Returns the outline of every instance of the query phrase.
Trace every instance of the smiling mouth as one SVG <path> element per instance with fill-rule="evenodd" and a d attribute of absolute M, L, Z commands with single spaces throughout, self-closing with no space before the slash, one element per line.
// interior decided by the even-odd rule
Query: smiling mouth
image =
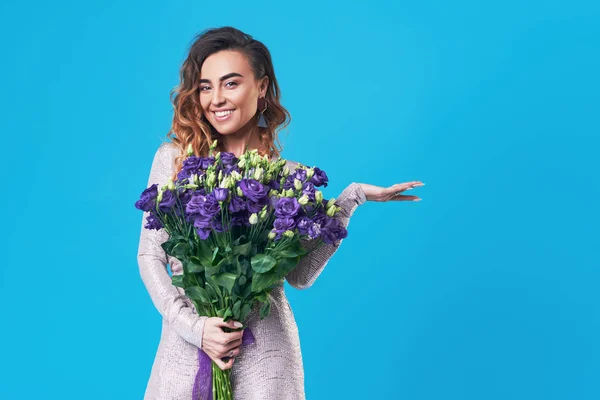
<path fill-rule="evenodd" d="M 222 119 L 228 116 L 234 112 L 236 110 L 232 109 L 230 110 L 213 112 L 217 119 Z"/>

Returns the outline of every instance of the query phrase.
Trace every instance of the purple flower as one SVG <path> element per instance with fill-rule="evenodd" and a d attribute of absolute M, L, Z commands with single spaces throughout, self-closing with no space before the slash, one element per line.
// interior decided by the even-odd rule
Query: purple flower
<path fill-rule="evenodd" d="M 200 214 L 208 217 L 212 217 L 219 213 L 220 210 L 220 206 L 213 193 L 205 196 L 205 201 L 200 208 Z"/>
<path fill-rule="evenodd" d="M 213 192 L 215 197 L 216 201 L 226 201 L 228 197 L 229 189 L 227 188 L 215 188 Z"/>
<path fill-rule="evenodd" d="M 298 230 L 301 235 L 305 235 L 308 234 L 309 228 L 316 224 L 307 216 L 303 216 L 298 219 L 297 218 L 296 226 Z"/>
<path fill-rule="evenodd" d="M 223 165 L 230 166 L 237 163 L 238 159 L 235 155 L 234 153 L 228 152 L 221 152 L 220 155 L 221 160 L 223 164 Z"/>
<path fill-rule="evenodd" d="M 270 188 L 266 186 L 254 179 L 248 179 L 244 178 L 239 182 L 239 186 L 245 196 L 249 199 L 255 202 L 259 202 L 261 200 L 267 195 Z"/>
<path fill-rule="evenodd" d="M 303 168 L 298 168 L 296 169 L 295 169 L 294 173 L 290 175 L 292 177 L 292 181 L 293 183 L 293 179 L 298 179 L 302 182 L 304 182 L 306 180 L 307 174 L 307 170 Z"/>
<path fill-rule="evenodd" d="M 283 217 L 285 218 L 279 218 L 275 219 L 273 225 L 276 232 L 284 232 L 287 230 L 294 230 L 295 226 L 295 222 L 293 218 Z"/>
<path fill-rule="evenodd" d="M 246 212 L 240 212 L 232 216 L 231 221 L 231 225 L 234 226 L 246 226 L 250 225 L 249 222 L 248 217 Z"/>
<path fill-rule="evenodd" d="M 147 229 L 156 230 L 163 228 L 163 225 L 161 221 L 155 214 L 152 213 L 148 214 L 146 221 L 148 222 L 143 226 Z"/>
<path fill-rule="evenodd" d="M 211 218 L 215 215 L 220 212 L 220 206 L 213 193 L 209 194 L 210 195 L 195 194 L 188 203 L 186 207 L 186 212 L 191 215 L 198 214 L 204 217 L 209 217 Z"/>
<path fill-rule="evenodd" d="M 159 209 L 163 212 L 166 213 L 170 212 L 173 207 L 175 206 L 177 198 L 176 197 L 171 190 L 166 190 L 163 194 L 161 201 L 159 205 Z"/>
<path fill-rule="evenodd" d="M 155 200 L 158 194 L 157 184 L 153 184 L 143 191 L 141 195 L 139 200 L 135 202 L 135 207 L 140 210 L 145 211 L 149 211 L 154 208 L 155 204 Z"/>
<path fill-rule="evenodd" d="M 270 188 L 274 190 L 279 191 L 281 187 L 279 180 L 271 180 L 268 185 L 269 185 Z"/>
<path fill-rule="evenodd" d="M 319 168 L 318 167 L 314 167 L 314 175 L 312 176 L 310 180 L 314 185 L 318 187 L 322 186 L 327 187 L 328 183 L 328 178 L 325 172 Z"/>
<path fill-rule="evenodd" d="M 302 191 L 302 194 L 306 194 L 310 201 L 314 202 L 315 200 L 315 190 L 314 185 L 311 181 L 304 183 Z"/>
<path fill-rule="evenodd" d="M 323 241 L 328 244 L 332 244 L 342 239 L 347 237 L 347 229 L 341 225 L 338 219 L 328 217 L 327 223 L 321 226 L 321 237 Z"/>
<path fill-rule="evenodd" d="M 200 169 L 202 170 L 206 170 L 209 166 L 214 165 L 215 161 L 215 157 L 209 157 L 203 158 L 205 157 L 200 157 Z"/>
<path fill-rule="evenodd" d="M 211 232 L 211 229 L 199 228 L 197 228 L 196 231 L 201 240 L 206 240 L 209 236 Z"/>
<path fill-rule="evenodd" d="M 256 213 L 260 212 L 265 204 L 265 202 L 264 201 L 256 202 L 249 200 L 248 200 L 246 204 L 247 206 L 247 210 L 251 213 Z"/>
<path fill-rule="evenodd" d="M 300 208 L 300 205 L 295 197 L 291 198 L 285 197 L 281 197 L 278 201 L 276 205 L 274 214 L 278 217 L 293 217 L 297 215 Z"/>
<path fill-rule="evenodd" d="M 178 179 L 188 178 L 193 174 L 198 174 L 201 164 L 201 158 L 193 155 L 185 159 L 182 164 L 182 170 L 177 174 Z"/>
<path fill-rule="evenodd" d="M 205 201 L 205 195 L 204 195 L 200 193 L 196 192 L 191 198 L 186 205 L 186 213 L 189 215 L 193 215 L 198 214 L 200 213 L 200 209 Z"/>
<path fill-rule="evenodd" d="M 308 234 L 312 239 L 317 238 L 320 234 L 321 233 L 320 226 L 317 224 L 312 224 L 308 230 Z"/>
<path fill-rule="evenodd" d="M 232 196 L 230 203 L 228 205 L 228 210 L 233 213 L 243 210 L 247 207 L 245 201 L 241 198 L 237 196 Z"/>

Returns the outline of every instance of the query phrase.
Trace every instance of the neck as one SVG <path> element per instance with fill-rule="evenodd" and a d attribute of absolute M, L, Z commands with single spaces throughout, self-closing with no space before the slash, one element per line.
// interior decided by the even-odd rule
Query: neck
<path fill-rule="evenodd" d="M 236 132 L 226 135 L 221 135 L 221 139 L 224 151 L 233 153 L 236 157 L 240 157 L 245 152 L 247 147 L 248 150 L 259 149 L 262 147 L 258 137 L 258 128 L 254 123 L 254 119 L 251 119 L 248 124 Z"/>

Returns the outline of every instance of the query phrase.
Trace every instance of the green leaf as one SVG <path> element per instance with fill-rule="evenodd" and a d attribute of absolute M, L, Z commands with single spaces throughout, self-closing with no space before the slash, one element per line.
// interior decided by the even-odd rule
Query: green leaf
<path fill-rule="evenodd" d="M 186 296 L 187 296 L 193 300 L 198 301 L 204 304 L 210 304 L 210 297 L 207 291 L 203 288 L 199 286 L 192 286 L 185 289 L 185 291 Z"/>
<path fill-rule="evenodd" d="M 280 251 L 277 252 L 277 256 L 281 258 L 291 258 L 295 257 L 299 255 L 297 252 L 290 248 L 286 249 L 284 249 Z"/>
<path fill-rule="evenodd" d="M 242 306 L 240 314 L 239 321 L 243 321 L 246 320 L 247 317 L 251 310 L 251 305 L 247 303 L 244 303 Z"/>
<path fill-rule="evenodd" d="M 246 275 L 240 275 L 238 282 L 240 286 L 242 286 L 246 284 L 247 280 L 245 276 Z"/>
<path fill-rule="evenodd" d="M 266 292 L 260 292 L 256 297 L 259 301 L 263 302 L 263 303 L 268 301 L 268 296 Z"/>
<path fill-rule="evenodd" d="M 252 287 L 251 285 L 247 285 L 244 290 L 243 294 L 242 295 L 243 299 L 247 299 L 250 295 L 252 291 Z"/>
<path fill-rule="evenodd" d="M 271 305 L 270 302 L 266 302 L 261 306 L 260 313 L 260 318 L 261 320 L 265 318 L 270 312 Z"/>
<path fill-rule="evenodd" d="M 183 279 L 183 275 L 173 275 L 172 278 L 172 283 L 174 286 L 183 288 L 184 286 Z"/>
<path fill-rule="evenodd" d="M 219 249 L 218 247 L 215 247 L 212 254 L 211 263 L 213 262 L 216 257 L 217 254 Z"/>
<path fill-rule="evenodd" d="M 223 316 L 224 320 L 225 319 L 233 315 L 231 308 L 228 307 L 224 313 Z"/>
<path fill-rule="evenodd" d="M 194 257 L 190 257 L 189 261 L 187 264 L 188 271 L 192 273 L 199 273 L 204 272 L 204 267 L 202 264 L 201 260 L 197 257 L 193 256 Z"/>
<path fill-rule="evenodd" d="M 213 277 L 214 281 L 219 285 L 225 288 L 230 292 L 231 292 L 236 280 L 237 276 L 234 274 L 226 272 L 222 272 L 224 273 L 215 274 Z"/>
<path fill-rule="evenodd" d="M 270 271 L 274 267 L 276 263 L 276 259 L 268 255 L 264 254 L 258 254 L 251 258 L 251 265 L 253 270 L 258 273 L 264 273 Z"/>
<path fill-rule="evenodd" d="M 190 249 L 190 246 L 186 243 L 181 242 L 174 246 L 172 250 L 172 255 L 178 259 L 182 259 L 186 257 Z"/>
<path fill-rule="evenodd" d="M 213 249 L 208 245 L 207 241 L 202 240 L 198 240 L 197 250 L 196 255 L 199 260 L 200 260 L 200 264 L 205 266 L 213 264 L 212 263 L 212 259 Z"/>
<path fill-rule="evenodd" d="M 253 292 L 258 292 L 265 289 L 274 284 L 278 281 L 278 277 L 274 271 L 269 272 L 265 273 L 258 274 L 260 273 L 254 274 L 252 279 L 252 283 L 251 287 Z"/>
<path fill-rule="evenodd" d="M 299 256 L 292 258 L 283 258 L 278 260 L 277 264 L 275 268 L 276 273 L 279 278 L 282 278 L 287 275 L 290 271 L 296 267 L 301 257 Z"/>
<path fill-rule="evenodd" d="M 168 240 L 161 244 L 161 246 L 166 253 L 170 255 L 172 255 L 172 248 L 181 241 L 170 238 Z"/>
<path fill-rule="evenodd" d="M 241 300 L 237 300 L 234 304 L 232 308 L 232 310 L 234 318 L 239 318 L 239 315 L 241 308 L 242 301 Z"/>
<path fill-rule="evenodd" d="M 233 254 L 236 255 L 242 254 L 240 255 L 248 256 L 250 253 L 252 246 L 252 242 L 249 242 L 242 244 L 233 247 Z"/>

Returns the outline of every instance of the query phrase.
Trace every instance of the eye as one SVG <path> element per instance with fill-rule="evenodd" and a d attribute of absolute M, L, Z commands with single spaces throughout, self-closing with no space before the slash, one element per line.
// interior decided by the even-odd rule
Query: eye
<path fill-rule="evenodd" d="M 210 87 L 208 86 L 201 86 L 199 89 L 201 92 L 206 90 L 203 89 L 210 89 Z"/>
<path fill-rule="evenodd" d="M 226 86 L 230 84 L 234 85 L 232 86 L 227 86 L 230 87 L 234 87 L 238 85 L 237 82 L 233 81 L 229 81 L 231 82 L 227 82 L 226 85 Z"/>

